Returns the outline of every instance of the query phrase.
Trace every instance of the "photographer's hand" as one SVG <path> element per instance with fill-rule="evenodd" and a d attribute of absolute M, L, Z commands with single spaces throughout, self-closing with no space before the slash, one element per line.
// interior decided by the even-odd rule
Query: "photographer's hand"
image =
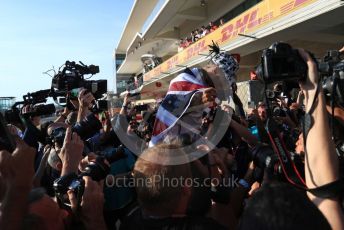
<path fill-rule="evenodd" d="M 88 90 L 84 89 L 82 90 L 81 90 L 78 96 L 78 100 L 81 108 L 82 107 L 89 108 L 89 107 L 95 99 L 91 92 L 86 93 L 87 91 Z"/>
<path fill-rule="evenodd" d="M 73 134 L 71 128 L 67 128 L 63 146 L 61 150 L 60 154 L 59 154 L 63 164 L 62 169 L 61 176 L 63 176 L 72 173 L 77 173 L 78 169 L 79 162 L 82 160 L 82 154 L 84 145 L 82 140 L 80 138 L 77 133 L 73 132 Z"/>
<path fill-rule="evenodd" d="M 112 128 L 111 120 L 110 116 L 108 112 L 105 112 L 105 122 L 103 128 L 105 133 L 110 133 L 110 132 Z"/>
<path fill-rule="evenodd" d="M 342 53 L 344 52 L 344 46 L 338 51 Z"/>
<path fill-rule="evenodd" d="M 91 162 L 96 160 L 97 155 L 95 153 L 91 152 L 92 153 L 88 153 L 87 156 L 82 159 L 79 164 L 79 170 L 82 172 L 84 172 L 87 165 Z"/>
<path fill-rule="evenodd" d="M 78 113 L 77 122 L 81 122 L 90 112 L 89 109 L 95 99 L 91 92 L 87 93 L 85 92 L 88 90 L 84 89 L 82 90 L 81 90 L 78 96 L 79 105 L 79 109 Z"/>
<path fill-rule="evenodd" d="M 308 76 L 305 82 L 300 82 L 300 87 L 303 93 L 305 99 L 304 104 L 305 102 L 306 113 L 308 113 L 314 99 L 317 95 L 316 94 L 317 87 L 319 79 L 316 63 L 313 60 L 308 53 L 301 49 L 299 49 L 299 52 L 301 56 L 305 61 L 307 63 L 308 69 Z"/>
<path fill-rule="evenodd" d="M 36 152 L 35 149 L 30 147 L 24 143 L 25 142 L 17 138 L 17 146 L 12 155 L 6 151 L 0 151 L 0 171 L 2 182 L 2 192 L 4 196 L 1 202 L 0 229 L 21 229 L 22 227 L 24 214 L 26 215 L 28 203 L 27 202 L 27 197 L 32 187 L 32 180 L 34 173 L 33 165 Z"/>
<path fill-rule="evenodd" d="M 63 111 L 60 115 L 54 122 L 55 123 L 60 122 L 64 122 L 67 118 L 67 117 L 71 111 L 66 107 L 68 106 L 66 106 Z"/>
<path fill-rule="evenodd" d="M 127 111 L 128 107 L 127 107 L 130 103 L 131 102 L 130 99 L 129 93 L 127 93 L 124 98 L 123 104 L 120 111 L 120 114 L 125 116 L 127 115 Z"/>
<path fill-rule="evenodd" d="M 303 105 L 304 95 L 302 90 L 301 89 L 298 93 L 298 95 L 296 103 L 300 106 L 302 106 Z"/>
<path fill-rule="evenodd" d="M 99 182 L 93 181 L 89 176 L 84 176 L 83 178 L 85 182 L 85 188 L 81 204 L 81 209 L 80 218 L 87 230 L 88 229 L 106 229 L 106 227 L 103 215 L 104 198 L 103 191 L 103 181 Z M 69 198 L 71 205 L 73 211 L 76 212 L 78 204 L 75 196 L 73 191 L 69 190 L 67 194 Z"/>
<path fill-rule="evenodd" d="M 50 153 L 52 147 L 50 145 L 46 145 L 44 148 L 43 152 L 43 156 L 40 162 L 40 164 L 36 172 L 34 177 L 33 182 L 34 187 L 40 187 L 41 185 L 41 180 L 44 174 L 47 164 Z"/>

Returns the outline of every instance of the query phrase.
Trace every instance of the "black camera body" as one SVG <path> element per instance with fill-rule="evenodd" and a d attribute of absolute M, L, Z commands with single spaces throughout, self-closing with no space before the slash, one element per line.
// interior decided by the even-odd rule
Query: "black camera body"
<path fill-rule="evenodd" d="M 53 104 L 41 104 L 34 106 L 33 112 L 28 113 L 28 115 L 33 116 L 47 116 L 55 113 L 56 111 L 55 105 Z"/>
<path fill-rule="evenodd" d="M 103 94 L 107 92 L 107 80 L 85 80 L 83 75 L 91 74 L 93 75 L 99 73 L 99 66 L 91 65 L 87 66 L 80 62 L 80 64 L 76 64 L 75 62 L 66 61 L 65 66 L 62 71 L 60 71 L 53 77 L 51 87 L 55 93 L 60 93 L 65 94 L 73 89 L 82 88 L 86 89 L 93 94 L 96 99 L 101 98 Z"/>
<path fill-rule="evenodd" d="M 56 196 L 60 207 L 69 209 L 69 204 L 66 200 L 66 194 L 68 190 L 72 190 L 75 194 L 79 205 L 80 205 L 82 196 L 85 188 L 85 183 L 82 177 L 87 176 L 91 177 L 92 180 L 96 181 L 100 181 L 104 179 L 110 172 L 110 168 L 109 164 L 124 158 L 126 157 L 125 151 L 123 146 L 121 144 L 116 150 L 113 154 L 107 155 L 101 155 L 97 156 L 95 161 L 90 162 L 86 167 L 84 172 L 79 175 L 79 176 L 74 173 L 61 177 L 55 180 L 53 185 Z"/>
<path fill-rule="evenodd" d="M 263 50 L 260 64 L 257 68 L 256 72 L 258 77 L 266 83 L 270 83 L 278 81 L 302 80 L 306 79 L 307 73 L 307 65 L 299 54 L 297 50 L 292 48 L 289 44 L 280 42 L 276 42 L 267 49 Z"/>
<path fill-rule="evenodd" d="M 91 176 L 92 180 L 99 181 L 103 179 L 108 175 L 110 171 L 110 167 L 104 162 L 105 158 L 101 156 L 97 157 L 95 162 L 90 162 L 86 167 L 86 171 L 79 175 L 72 173 L 65 176 L 59 178 L 54 181 L 53 186 L 58 203 L 61 208 L 70 209 L 70 203 L 69 203 L 66 195 L 69 190 L 73 191 L 77 200 L 78 206 L 80 207 L 82 196 L 84 192 L 85 188 L 85 182 L 82 176 Z"/>
<path fill-rule="evenodd" d="M 323 76 L 329 76 L 333 75 L 334 71 L 342 69 L 341 66 L 341 65 L 343 58 L 343 54 L 336 50 L 328 50 L 326 54 L 323 58 L 318 64 L 318 69 L 319 73 Z"/>
<path fill-rule="evenodd" d="M 27 104 L 34 104 L 45 103 L 50 95 L 51 90 L 49 89 L 45 89 L 47 90 L 41 90 L 31 93 L 27 93 L 27 94 L 23 96 L 24 102 Z"/>
<path fill-rule="evenodd" d="M 94 113 L 100 113 L 106 111 L 108 111 L 108 103 L 110 103 L 106 100 L 96 100 L 94 104 L 90 110 Z"/>
<path fill-rule="evenodd" d="M 252 149 L 251 153 L 254 164 L 263 172 L 265 171 L 269 179 L 282 181 L 289 182 L 295 184 L 300 187 L 305 186 L 303 183 L 304 173 L 304 165 L 300 156 L 289 151 L 288 148 L 288 143 L 284 141 L 280 134 L 280 129 L 278 125 L 275 120 L 269 118 L 265 128 L 269 136 L 270 140 L 271 147 L 266 145 L 258 145 Z M 257 176 L 260 182 L 263 178 L 263 174 Z"/>
<path fill-rule="evenodd" d="M 95 117 L 93 113 L 92 113 L 85 117 L 80 123 L 76 123 L 72 128 L 72 132 L 76 132 L 80 137 L 83 141 L 85 141 L 96 134 L 102 127 L 102 125 L 100 121 Z M 49 142 L 52 143 L 57 143 L 62 148 L 63 144 L 66 132 L 66 128 L 60 127 L 53 130 L 49 138 Z"/>

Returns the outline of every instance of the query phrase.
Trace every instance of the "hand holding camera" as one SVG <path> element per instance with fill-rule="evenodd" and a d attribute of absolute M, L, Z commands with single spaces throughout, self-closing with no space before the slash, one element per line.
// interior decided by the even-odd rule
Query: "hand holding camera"
<path fill-rule="evenodd" d="M 72 128 L 67 128 L 63 146 L 60 153 L 61 158 L 63 165 L 61 176 L 66 175 L 73 172 L 77 173 L 79 162 L 81 161 L 84 144 L 76 132 L 72 132 Z"/>
<path fill-rule="evenodd" d="M 317 86 L 319 79 L 316 63 L 314 61 L 308 53 L 302 49 L 298 49 L 299 53 L 303 60 L 307 63 L 308 69 L 308 76 L 305 81 L 300 82 L 300 87 L 303 92 L 305 99 L 306 112 L 308 112 L 312 103 L 312 101 L 316 95 Z"/>
<path fill-rule="evenodd" d="M 123 106 L 128 106 L 129 103 L 130 105 L 131 101 L 131 97 L 129 93 L 125 95 L 123 103 Z"/>
<path fill-rule="evenodd" d="M 77 198 L 72 190 L 67 191 L 68 196 L 71 206 L 72 211 L 77 214 L 78 214 L 86 229 L 106 229 L 102 211 L 103 211 L 104 200 L 103 187 L 103 181 L 97 182 L 93 180 L 88 176 L 84 176 L 83 179 L 85 182 L 85 188 L 80 207 L 81 207 L 81 212 L 77 213 L 78 209 L 78 205 Z"/>

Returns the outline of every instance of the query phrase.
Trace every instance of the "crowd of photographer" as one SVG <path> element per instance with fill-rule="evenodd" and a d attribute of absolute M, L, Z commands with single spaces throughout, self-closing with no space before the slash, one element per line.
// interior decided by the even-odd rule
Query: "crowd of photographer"
<path fill-rule="evenodd" d="M 276 43 L 263 52 L 261 65 L 257 70 L 257 75 L 268 85 L 274 84 L 272 90 L 265 90 L 263 101 L 246 112 L 236 92 L 235 74 L 240 66 L 235 56 L 220 52 L 218 45 L 212 45 L 212 62 L 201 68 L 187 69 L 172 80 L 165 99 L 153 106 L 134 106 L 135 98 L 129 94 L 125 96 L 122 108 L 118 114 L 111 114 L 101 100 L 106 91 L 105 81 L 86 81 L 83 75 L 99 73 L 97 66 L 86 66 L 67 61 L 63 69 L 54 76 L 51 89 L 28 94 L 1 118 L 0 159 L 0 229 L 340 229 L 344 229 L 343 201 L 344 147 L 344 102 L 343 93 L 344 65 L 339 52 L 331 51 L 320 64 L 307 51 L 293 49 L 286 43 Z M 41 116 L 55 113 L 54 105 L 42 105 L 48 96 L 56 100 L 63 96 L 66 100 L 65 106 L 54 121 L 41 122 Z M 235 107 L 230 107 L 225 101 L 234 101 Z"/>

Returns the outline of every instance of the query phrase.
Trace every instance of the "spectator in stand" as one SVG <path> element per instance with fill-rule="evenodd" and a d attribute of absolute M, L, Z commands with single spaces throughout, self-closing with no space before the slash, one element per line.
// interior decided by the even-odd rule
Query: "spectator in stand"
<path fill-rule="evenodd" d="M 209 32 L 210 32 L 208 26 L 207 28 L 204 26 L 202 26 L 203 33 L 202 31 L 202 37 L 206 36 Z"/>
<path fill-rule="evenodd" d="M 217 26 L 212 22 L 209 22 L 210 32 L 216 31 L 215 30 L 219 27 Z"/>
<path fill-rule="evenodd" d="M 198 41 L 202 36 L 200 29 L 196 29 L 195 32 L 195 41 Z"/>
<path fill-rule="evenodd" d="M 184 39 L 180 39 L 179 42 L 178 52 L 182 51 L 185 47 L 185 44 Z"/>
<path fill-rule="evenodd" d="M 224 19 L 222 19 L 224 18 L 220 19 L 220 22 L 219 27 L 222 27 L 225 23 Z"/>
<path fill-rule="evenodd" d="M 192 31 L 190 36 L 192 44 L 194 41 L 195 43 L 195 31 Z"/>

